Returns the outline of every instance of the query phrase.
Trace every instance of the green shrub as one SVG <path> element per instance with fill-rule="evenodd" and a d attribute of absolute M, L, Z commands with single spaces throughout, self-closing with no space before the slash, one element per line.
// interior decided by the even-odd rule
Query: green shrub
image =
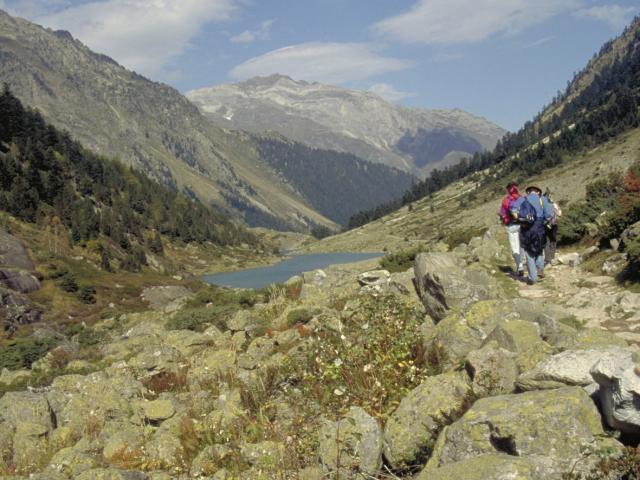
<path fill-rule="evenodd" d="M 79 287 L 75 278 L 71 273 L 66 273 L 61 279 L 59 283 L 60 288 L 64 291 L 70 293 L 74 293 L 78 291 Z"/>
<path fill-rule="evenodd" d="M 95 295 L 97 290 L 91 286 L 85 285 L 79 288 L 77 295 L 81 302 L 87 304 L 92 304 L 96 303 L 96 299 Z"/>
<path fill-rule="evenodd" d="M 30 368 L 33 363 L 46 355 L 48 351 L 56 345 L 55 339 L 38 339 L 26 338 L 15 340 L 5 347 L 0 350 L 0 370 L 6 368 L 10 370 L 14 370 L 24 368 Z"/>
<path fill-rule="evenodd" d="M 415 247 L 410 249 L 385 255 L 380 262 L 380 266 L 392 273 L 402 272 L 412 267 L 416 256 L 424 250 L 420 247 Z"/>
<path fill-rule="evenodd" d="M 476 227 L 472 228 L 460 228 L 449 231 L 444 238 L 444 242 L 452 249 L 462 244 L 468 244 L 472 238 L 477 237 L 481 237 L 486 233 L 487 229 L 486 227 Z"/>
<path fill-rule="evenodd" d="M 263 291 L 247 290 L 237 291 L 213 285 L 211 285 L 199 291 L 187 301 L 186 306 L 194 308 L 201 307 L 208 305 L 219 306 L 233 304 L 245 308 L 249 308 L 253 306 L 257 303 L 265 300 Z"/>
<path fill-rule="evenodd" d="M 301 308 L 290 311 L 287 316 L 286 323 L 286 327 L 290 328 L 298 324 L 306 324 L 320 311 L 316 310 L 312 310 Z"/>
<path fill-rule="evenodd" d="M 219 328 L 224 329 L 226 320 L 238 309 L 232 305 L 193 308 L 185 308 L 177 312 L 167 323 L 167 328 L 171 330 L 190 330 L 199 331 L 205 329 L 207 325 L 212 324 Z"/>

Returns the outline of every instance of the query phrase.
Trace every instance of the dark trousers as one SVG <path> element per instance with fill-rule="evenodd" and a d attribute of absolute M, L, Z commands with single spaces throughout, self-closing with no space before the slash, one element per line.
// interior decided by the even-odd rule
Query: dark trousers
<path fill-rule="evenodd" d="M 544 251 L 545 260 L 545 264 L 549 264 L 553 260 L 555 256 L 556 250 L 557 232 L 558 228 L 557 224 L 551 225 L 546 229 L 547 242 Z"/>

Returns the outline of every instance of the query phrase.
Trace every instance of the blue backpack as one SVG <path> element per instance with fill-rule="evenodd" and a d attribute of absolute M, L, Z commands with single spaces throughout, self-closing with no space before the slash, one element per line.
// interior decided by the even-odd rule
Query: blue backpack
<path fill-rule="evenodd" d="M 537 217 L 536 211 L 526 197 L 520 206 L 518 211 L 517 220 L 521 225 L 525 226 L 531 226 L 536 221 Z"/>

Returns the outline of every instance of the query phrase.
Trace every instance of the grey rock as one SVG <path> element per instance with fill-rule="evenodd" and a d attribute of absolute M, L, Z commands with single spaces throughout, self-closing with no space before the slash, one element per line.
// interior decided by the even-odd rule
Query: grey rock
<path fill-rule="evenodd" d="M 567 253 L 562 255 L 557 256 L 558 261 L 563 265 L 572 266 L 570 267 L 575 267 L 580 264 L 581 260 L 580 254 L 576 252 Z"/>
<path fill-rule="evenodd" d="M 518 380 L 518 387 L 523 391 L 559 388 L 565 386 L 579 386 L 588 387 L 594 383 L 590 370 L 600 360 L 606 361 L 622 357 L 628 354 L 628 350 L 616 346 L 587 350 L 566 350 L 543 360 L 532 369 L 522 374 Z"/>
<path fill-rule="evenodd" d="M 384 457 L 394 469 L 403 470 L 420 463 L 428 453 L 432 450 L 438 435 L 443 427 L 462 414 L 464 406 L 471 393 L 471 389 L 466 374 L 454 372 L 427 378 L 424 382 L 403 398 L 400 404 L 387 421 L 384 432 Z"/>
<path fill-rule="evenodd" d="M 472 389 L 475 396 L 480 397 L 495 395 L 512 393 L 515 388 L 515 383 L 518 377 L 518 367 L 513 353 L 499 346 L 497 342 L 489 342 L 480 349 L 472 351 L 467 355 L 466 366 L 467 371 L 472 380 Z"/>
<path fill-rule="evenodd" d="M 478 400 L 464 416 L 445 429 L 440 436 L 427 466 L 428 470 L 486 455 L 504 454 L 517 457 L 547 457 L 561 472 L 570 469 L 575 461 L 582 458 L 584 448 L 622 447 L 615 440 L 605 437 L 598 411 L 593 401 L 581 387 L 566 387 L 553 390 L 526 392 L 521 394 L 490 397 Z"/>
<path fill-rule="evenodd" d="M 608 275 L 614 275 L 618 273 L 626 266 L 628 259 L 627 253 L 617 253 L 607 258 L 602 267 L 602 272 Z"/>
<path fill-rule="evenodd" d="M 640 367 L 632 352 L 628 351 L 618 356 L 602 358 L 592 367 L 590 372 L 593 378 L 600 386 L 598 396 L 607 424 L 614 429 L 634 434 L 640 434 Z"/>
<path fill-rule="evenodd" d="M 447 310 L 452 309 L 464 310 L 477 301 L 493 298 L 497 295 L 490 276 L 485 270 L 474 270 L 461 266 L 458 259 L 450 253 L 422 253 L 415 258 L 414 271 L 417 290 L 427 313 L 437 322 L 443 319 Z"/>
<path fill-rule="evenodd" d="M 319 455 L 322 466 L 331 472 L 336 472 L 340 466 L 340 478 L 358 478 L 358 472 L 371 476 L 376 475 L 382 466 L 382 433 L 376 420 L 370 416 L 361 407 L 351 407 L 346 417 L 337 422 L 325 422 L 319 432 Z"/>

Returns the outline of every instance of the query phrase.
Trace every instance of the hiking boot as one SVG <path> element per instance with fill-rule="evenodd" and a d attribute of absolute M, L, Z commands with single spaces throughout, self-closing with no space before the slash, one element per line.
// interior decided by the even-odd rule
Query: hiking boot
<path fill-rule="evenodd" d="M 517 276 L 519 277 L 523 277 L 524 275 L 524 271 L 525 270 L 521 269 L 517 271 Z"/>
<path fill-rule="evenodd" d="M 526 284 L 530 286 L 536 285 L 534 284 L 537 283 L 532 280 L 528 278 L 526 281 Z"/>
<path fill-rule="evenodd" d="M 538 276 L 541 280 L 542 279 L 546 276 L 544 274 L 544 270 L 538 270 Z"/>

